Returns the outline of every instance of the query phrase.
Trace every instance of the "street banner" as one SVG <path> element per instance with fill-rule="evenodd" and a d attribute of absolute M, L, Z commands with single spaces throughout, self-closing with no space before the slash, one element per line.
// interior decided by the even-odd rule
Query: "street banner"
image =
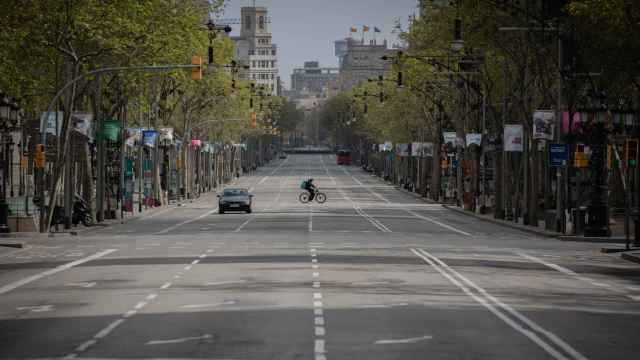
<path fill-rule="evenodd" d="M 579 130 L 582 119 L 581 113 L 576 112 L 574 113 L 573 114 L 573 120 L 571 124 L 572 133 L 576 134 Z M 563 121 L 562 125 L 563 133 L 566 133 L 565 134 L 569 132 L 570 125 L 569 118 L 569 112 L 564 111 L 566 112 L 563 112 Z"/>
<path fill-rule="evenodd" d="M 411 145 L 411 156 L 414 157 L 421 157 L 422 155 L 422 148 L 423 144 L 419 142 L 413 142 Z"/>
<path fill-rule="evenodd" d="M 449 143 L 456 147 L 457 143 L 457 134 L 454 132 L 444 132 L 443 135 L 444 140 L 444 144 L 448 144 Z"/>
<path fill-rule="evenodd" d="M 553 140 L 554 136 L 555 120 L 555 112 L 547 110 L 539 110 L 534 112 L 533 117 L 533 139 Z"/>
<path fill-rule="evenodd" d="M 130 147 L 134 147 L 136 144 L 140 144 L 141 143 L 142 135 L 142 129 L 138 128 L 128 128 L 127 127 L 126 132 L 125 144 Z"/>
<path fill-rule="evenodd" d="M 156 130 L 144 130 L 142 131 L 143 145 L 146 146 L 151 147 L 155 147 L 158 134 Z"/>
<path fill-rule="evenodd" d="M 198 147 L 202 145 L 202 141 L 198 139 L 192 139 L 191 142 L 191 146 Z"/>
<path fill-rule="evenodd" d="M 565 144 L 549 144 L 549 154 L 550 166 L 555 167 L 566 167 L 569 159 L 569 147 Z"/>
<path fill-rule="evenodd" d="M 92 123 L 93 121 L 93 114 L 88 113 L 74 112 L 72 116 L 71 122 L 72 121 L 73 130 L 81 134 L 90 139 L 93 139 Z"/>
<path fill-rule="evenodd" d="M 50 113 L 42 112 L 40 120 L 40 132 L 45 132 L 57 136 L 61 133 L 62 126 L 64 113 L 62 112 L 48 112 Z"/>
<path fill-rule="evenodd" d="M 382 143 L 381 151 L 392 151 L 393 149 L 393 143 L 389 141 L 386 141 L 383 145 Z"/>
<path fill-rule="evenodd" d="M 110 141 L 117 141 L 119 135 L 121 122 L 117 119 L 105 119 L 103 122 L 103 139 Z"/>
<path fill-rule="evenodd" d="M 159 133 L 159 140 L 162 144 L 173 143 L 174 137 L 174 128 L 160 128 L 158 129 Z"/>
<path fill-rule="evenodd" d="M 133 212 L 134 204 L 134 188 L 135 184 L 134 179 L 134 162 L 132 158 L 125 158 L 124 180 L 124 184 L 123 203 L 124 211 L 129 212 Z"/>
<path fill-rule="evenodd" d="M 504 152 L 523 152 L 523 125 L 504 125 Z"/>
<path fill-rule="evenodd" d="M 400 156 L 401 157 L 405 157 L 409 156 L 409 144 L 404 143 L 402 144 L 397 144 L 396 147 L 396 154 Z"/>
<path fill-rule="evenodd" d="M 427 143 L 422 143 L 422 157 L 433 157 L 434 155 L 434 144 L 430 142 L 425 142 Z"/>
<path fill-rule="evenodd" d="M 466 143 L 467 147 L 473 144 L 480 146 L 481 146 L 482 142 L 482 134 L 478 133 L 468 133 L 470 134 L 466 134 Z"/>

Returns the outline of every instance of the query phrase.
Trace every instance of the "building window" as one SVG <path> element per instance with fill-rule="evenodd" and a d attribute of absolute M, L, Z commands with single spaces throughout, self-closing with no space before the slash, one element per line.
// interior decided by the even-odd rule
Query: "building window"
<path fill-rule="evenodd" d="M 252 61 L 252 67 L 255 68 L 256 66 L 256 61 Z"/>
<path fill-rule="evenodd" d="M 264 16 L 260 16 L 259 19 L 259 28 L 262 30 L 264 30 L 265 22 Z"/>
<path fill-rule="evenodd" d="M 256 80 L 256 74 L 253 74 L 253 80 Z"/>
<path fill-rule="evenodd" d="M 271 67 L 274 68 L 275 68 L 275 61 L 271 61 Z"/>
<path fill-rule="evenodd" d="M 245 18 L 245 28 L 246 30 L 250 30 L 251 28 L 251 16 L 249 15 L 248 14 Z"/>
<path fill-rule="evenodd" d="M 272 50 L 272 55 L 274 55 L 275 57 L 276 53 L 276 50 L 274 50 L 276 49 Z"/>
<path fill-rule="evenodd" d="M 248 51 L 248 54 L 251 56 L 255 55 L 255 50 L 252 49 Z"/>

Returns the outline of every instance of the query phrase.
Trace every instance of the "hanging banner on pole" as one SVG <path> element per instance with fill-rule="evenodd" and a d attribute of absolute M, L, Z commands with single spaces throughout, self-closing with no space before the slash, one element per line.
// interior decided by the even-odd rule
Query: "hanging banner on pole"
<path fill-rule="evenodd" d="M 41 116 L 40 124 L 41 124 L 40 132 L 45 132 L 57 136 L 61 133 L 62 124 L 63 120 L 64 112 L 47 112 L 49 113 L 44 112 Z"/>
<path fill-rule="evenodd" d="M 482 142 L 482 134 L 478 133 L 468 133 L 470 134 L 466 134 L 466 145 L 469 146 L 473 144 L 480 146 L 481 146 Z"/>
<path fill-rule="evenodd" d="M 168 143 L 172 143 L 174 139 L 174 128 L 159 128 L 159 141 L 164 144 Z"/>
<path fill-rule="evenodd" d="M 456 146 L 457 142 L 457 136 L 455 132 L 444 132 L 443 135 L 444 140 L 444 144 L 451 144 L 454 146 Z"/>
<path fill-rule="evenodd" d="M 73 125 L 73 129 L 77 132 L 85 136 L 90 139 L 93 139 L 92 125 L 93 119 L 93 114 L 87 113 L 73 112 L 71 121 Z"/>
<path fill-rule="evenodd" d="M 544 110 L 539 110 L 534 112 L 533 117 L 533 139 L 553 140 L 554 136 L 554 131 L 556 122 L 555 119 L 556 116 L 554 111 Z"/>
<path fill-rule="evenodd" d="M 523 152 L 523 125 L 504 125 L 504 151 L 509 152 Z"/>
<path fill-rule="evenodd" d="M 158 134 L 156 130 L 144 130 L 143 132 L 142 130 L 143 140 L 143 145 L 151 147 L 155 147 Z"/>
<path fill-rule="evenodd" d="M 142 137 L 142 129 L 138 128 L 127 128 L 126 131 L 126 137 L 125 144 L 130 147 L 134 147 L 136 145 L 141 143 Z"/>

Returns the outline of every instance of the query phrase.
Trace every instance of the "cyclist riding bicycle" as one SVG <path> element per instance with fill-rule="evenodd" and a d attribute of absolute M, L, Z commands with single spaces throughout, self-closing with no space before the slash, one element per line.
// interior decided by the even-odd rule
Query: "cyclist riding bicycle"
<path fill-rule="evenodd" d="M 313 183 L 314 180 L 315 179 L 311 178 L 304 182 L 303 190 L 304 189 L 308 191 L 310 195 L 309 197 L 309 201 L 311 201 L 314 199 L 317 189 L 317 188 Z"/>

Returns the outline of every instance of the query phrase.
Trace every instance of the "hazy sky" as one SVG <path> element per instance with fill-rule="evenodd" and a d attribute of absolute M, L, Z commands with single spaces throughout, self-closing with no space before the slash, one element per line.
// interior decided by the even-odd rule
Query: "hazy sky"
<path fill-rule="evenodd" d="M 367 42 L 373 38 L 373 27 L 377 26 L 382 30 L 382 34 L 376 34 L 379 42 L 386 37 L 390 46 L 397 41 L 397 36 L 392 33 L 398 18 L 405 28 L 409 17 L 417 13 L 417 0 L 256 0 L 256 6 L 268 7 L 273 42 L 277 44 L 279 49 L 279 74 L 288 89 L 290 82 L 290 76 L 294 68 L 303 66 L 304 61 L 317 60 L 323 66 L 337 66 L 337 59 L 334 54 L 333 41 L 347 37 L 350 26 L 357 26 L 360 32 L 354 37 L 362 38 L 362 25 L 368 25 L 372 28 L 365 38 Z M 222 18 L 240 18 L 240 8 L 244 6 L 253 6 L 253 0 L 229 0 Z M 239 25 L 235 25 L 233 35 L 238 33 Z"/>

